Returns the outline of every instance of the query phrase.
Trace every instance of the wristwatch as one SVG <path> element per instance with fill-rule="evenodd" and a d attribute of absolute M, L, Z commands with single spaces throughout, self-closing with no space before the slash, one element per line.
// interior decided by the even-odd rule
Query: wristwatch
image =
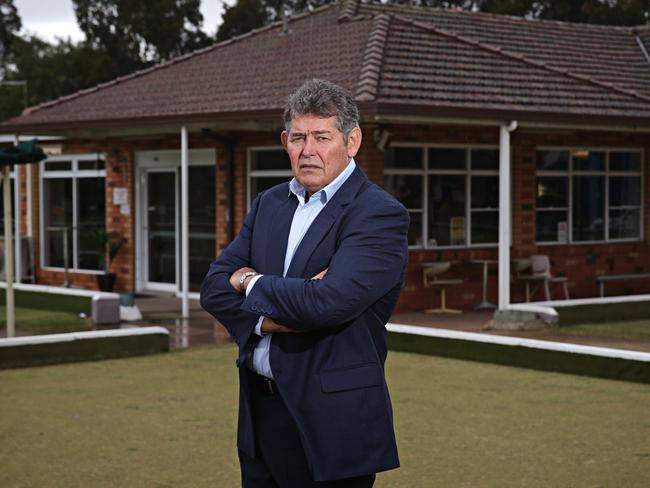
<path fill-rule="evenodd" d="M 256 276 L 261 274 L 253 271 L 248 271 L 250 272 L 245 272 L 240 276 L 239 281 L 239 285 L 240 291 L 241 293 L 245 293 L 246 289 L 244 285 L 246 279 L 252 276 Z"/>

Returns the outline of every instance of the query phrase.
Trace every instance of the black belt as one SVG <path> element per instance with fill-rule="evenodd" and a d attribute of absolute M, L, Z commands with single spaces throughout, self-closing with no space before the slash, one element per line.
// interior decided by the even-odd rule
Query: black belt
<path fill-rule="evenodd" d="M 278 394 L 278 390 L 277 385 L 275 381 L 267 377 L 260 375 L 249 369 L 248 371 L 250 380 L 249 383 L 252 387 L 257 389 L 263 393 L 267 395 L 274 395 Z"/>

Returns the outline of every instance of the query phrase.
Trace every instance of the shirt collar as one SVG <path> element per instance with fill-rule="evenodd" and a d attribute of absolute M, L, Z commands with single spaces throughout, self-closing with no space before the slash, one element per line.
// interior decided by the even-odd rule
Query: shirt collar
<path fill-rule="evenodd" d="M 356 166 L 354 159 L 352 158 L 346 167 L 335 179 L 322 189 L 312 195 L 310 199 L 315 197 L 320 199 L 322 205 L 326 204 L 328 200 L 332 198 L 353 172 Z M 301 203 L 304 203 L 305 189 L 294 177 L 290 182 L 289 185 L 290 194 L 296 195 Z"/>

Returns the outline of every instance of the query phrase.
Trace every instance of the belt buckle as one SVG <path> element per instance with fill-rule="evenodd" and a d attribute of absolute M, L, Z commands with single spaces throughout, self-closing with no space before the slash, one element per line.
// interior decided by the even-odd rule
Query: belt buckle
<path fill-rule="evenodd" d="M 264 377 L 264 383 L 266 387 L 266 388 L 270 394 L 274 394 L 277 392 L 276 391 L 273 385 L 273 380 L 272 380 L 269 378 Z"/>

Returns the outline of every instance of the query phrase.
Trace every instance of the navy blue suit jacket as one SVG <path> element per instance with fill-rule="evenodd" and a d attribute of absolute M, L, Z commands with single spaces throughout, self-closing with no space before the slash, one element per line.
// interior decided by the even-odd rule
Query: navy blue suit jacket
<path fill-rule="evenodd" d="M 260 314 L 305 333 L 278 333 L 273 335 L 270 348 L 270 363 L 278 388 L 300 432 L 307 459 L 316 482 L 374 473 L 399 466 L 390 399 L 384 376 L 384 364 L 387 353 L 387 333 L 385 327 L 401 292 L 407 260 L 408 213 L 404 207 L 382 189 L 368 180 L 358 166 L 316 218 L 297 248 L 286 275 L 282 277 L 288 236 L 297 201 L 285 182 L 266 191 L 256 198 L 238 236 L 212 264 L 201 288 L 201 305 L 226 327 L 239 346 L 238 367 L 257 342 L 254 328 Z M 247 375 L 240 366 L 240 404 L 237 446 L 252 457 L 255 451 Z M 229 275 L 246 265 L 263 274 L 247 297 L 235 292 L 229 283 Z M 327 268 L 328 272 L 322 281 L 309 279 Z"/>

